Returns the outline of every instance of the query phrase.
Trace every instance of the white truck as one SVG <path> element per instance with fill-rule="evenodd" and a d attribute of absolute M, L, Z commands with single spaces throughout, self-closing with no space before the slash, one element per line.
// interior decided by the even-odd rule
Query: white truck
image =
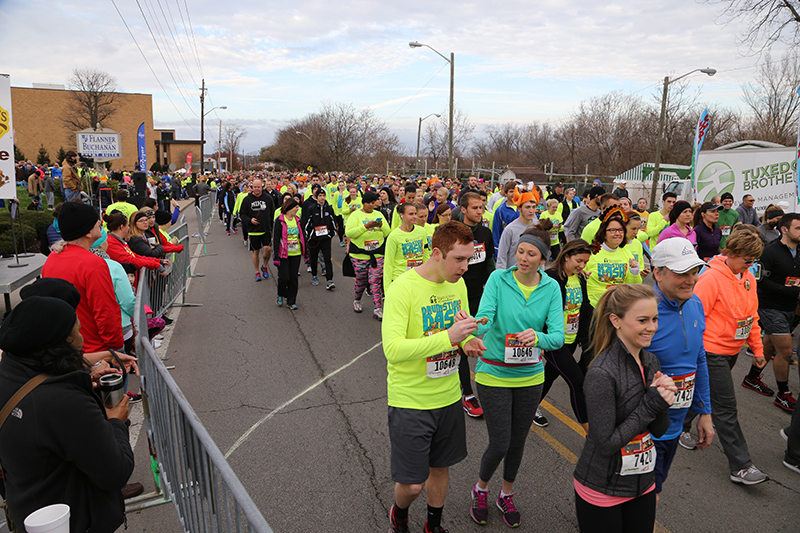
<path fill-rule="evenodd" d="M 760 214 L 771 204 L 779 205 L 787 212 L 798 212 L 798 202 L 796 176 L 797 153 L 794 148 L 756 141 L 742 141 L 721 147 L 715 150 L 701 151 L 697 160 L 697 195 L 693 198 L 691 179 L 680 179 L 667 183 L 664 191 L 675 192 L 680 200 L 704 202 L 710 201 L 714 196 L 729 192 L 734 196 L 734 206 L 738 206 L 745 195 L 750 194 L 755 198 L 755 207 Z M 756 147 L 765 145 L 769 148 Z"/>

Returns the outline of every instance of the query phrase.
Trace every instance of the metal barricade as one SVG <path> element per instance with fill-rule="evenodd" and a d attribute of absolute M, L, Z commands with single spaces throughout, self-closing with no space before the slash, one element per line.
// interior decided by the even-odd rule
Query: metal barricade
<path fill-rule="evenodd" d="M 169 253 L 166 258 L 170 260 L 172 270 L 165 276 L 153 270 L 148 271 L 150 283 L 150 297 L 149 301 L 155 317 L 161 317 L 171 307 L 199 306 L 203 304 L 190 304 L 185 301 L 186 284 L 190 273 L 191 253 L 189 249 L 189 233 L 188 226 L 184 221 L 176 227 L 172 228 L 169 233 L 170 240 L 175 244 L 181 244 L 185 247 L 181 253 Z M 180 296 L 181 301 L 177 302 Z"/>
<path fill-rule="evenodd" d="M 172 377 L 159 358 L 148 338 L 144 305 L 150 295 L 147 278 L 142 270 L 138 290 L 134 323 L 137 332 L 136 349 L 141 374 L 140 378 L 146 427 L 157 491 L 128 500 L 127 512 L 138 510 L 169 501 L 173 501 L 183 528 L 188 532 L 242 532 L 271 533 L 271 529 Z"/>

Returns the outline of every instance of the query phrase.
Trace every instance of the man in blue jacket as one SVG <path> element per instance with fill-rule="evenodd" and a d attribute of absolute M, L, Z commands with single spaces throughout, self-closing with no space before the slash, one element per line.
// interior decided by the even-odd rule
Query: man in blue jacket
<path fill-rule="evenodd" d="M 660 494 L 679 443 L 689 449 L 699 448 L 704 449 L 711 444 L 714 434 L 711 416 L 709 377 L 703 340 L 705 325 L 705 315 L 701 301 L 693 292 L 700 268 L 705 264 L 697 255 L 685 239 L 675 238 L 663 241 L 656 249 L 653 256 L 654 274 L 657 283 L 654 289 L 659 298 L 659 325 L 648 350 L 657 356 L 663 373 L 672 377 L 678 388 L 676 399 L 669 411 L 670 427 L 660 438 L 654 438 L 657 455 L 655 471 L 655 493 Z M 685 417 L 690 410 L 700 415 L 697 424 L 698 440 L 694 440 L 683 428 Z"/>

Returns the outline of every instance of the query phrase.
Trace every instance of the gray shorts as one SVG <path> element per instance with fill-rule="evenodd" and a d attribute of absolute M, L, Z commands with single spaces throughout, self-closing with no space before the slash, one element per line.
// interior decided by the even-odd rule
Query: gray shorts
<path fill-rule="evenodd" d="M 759 316 L 759 322 L 764 333 L 768 335 L 790 335 L 792 328 L 795 318 L 795 313 L 791 311 L 782 311 L 773 309 L 759 308 L 758 312 Z"/>
<path fill-rule="evenodd" d="M 391 473 L 393 481 L 404 484 L 422 484 L 429 478 L 430 468 L 443 468 L 457 464 L 467 456 L 464 412 L 460 400 L 449 406 L 431 410 L 423 410 L 389 407 L 388 412 L 388 421 L 391 446 Z"/>

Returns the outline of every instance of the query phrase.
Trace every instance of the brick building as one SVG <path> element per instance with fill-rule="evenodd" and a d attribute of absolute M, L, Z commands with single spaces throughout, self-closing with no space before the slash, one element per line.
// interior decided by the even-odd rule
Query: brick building
<path fill-rule="evenodd" d="M 188 153 L 192 152 L 192 172 L 199 172 L 200 144 L 200 140 L 179 140 L 175 138 L 175 131 L 164 129 L 162 130 L 155 130 L 155 149 L 156 157 L 159 162 L 165 169 L 170 167 L 170 164 L 174 164 L 176 169 L 185 168 Z"/>
<path fill-rule="evenodd" d="M 11 87 L 11 97 L 14 115 L 15 143 L 28 159 L 35 162 L 41 144 L 46 149 L 53 164 L 60 147 L 65 150 L 76 149 L 76 140 L 75 131 L 61 120 L 70 104 L 70 91 L 55 86 L 51 88 Z M 118 106 L 116 112 L 100 125 L 105 128 L 121 132 L 121 144 L 123 159 L 111 161 L 112 169 L 131 171 L 135 170 L 138 161 L 137 146 L 137 132 L 140 125 L 144 121 L 148 169 L 156 160 L 156 140 L 161 140 L 154 130 L 153 117 L 152 95 L 135 93 L 118 93 L 116 99 Z M 197 152 L 199 156 L 199 141 L 195 141 L 197 145 Z"/>

